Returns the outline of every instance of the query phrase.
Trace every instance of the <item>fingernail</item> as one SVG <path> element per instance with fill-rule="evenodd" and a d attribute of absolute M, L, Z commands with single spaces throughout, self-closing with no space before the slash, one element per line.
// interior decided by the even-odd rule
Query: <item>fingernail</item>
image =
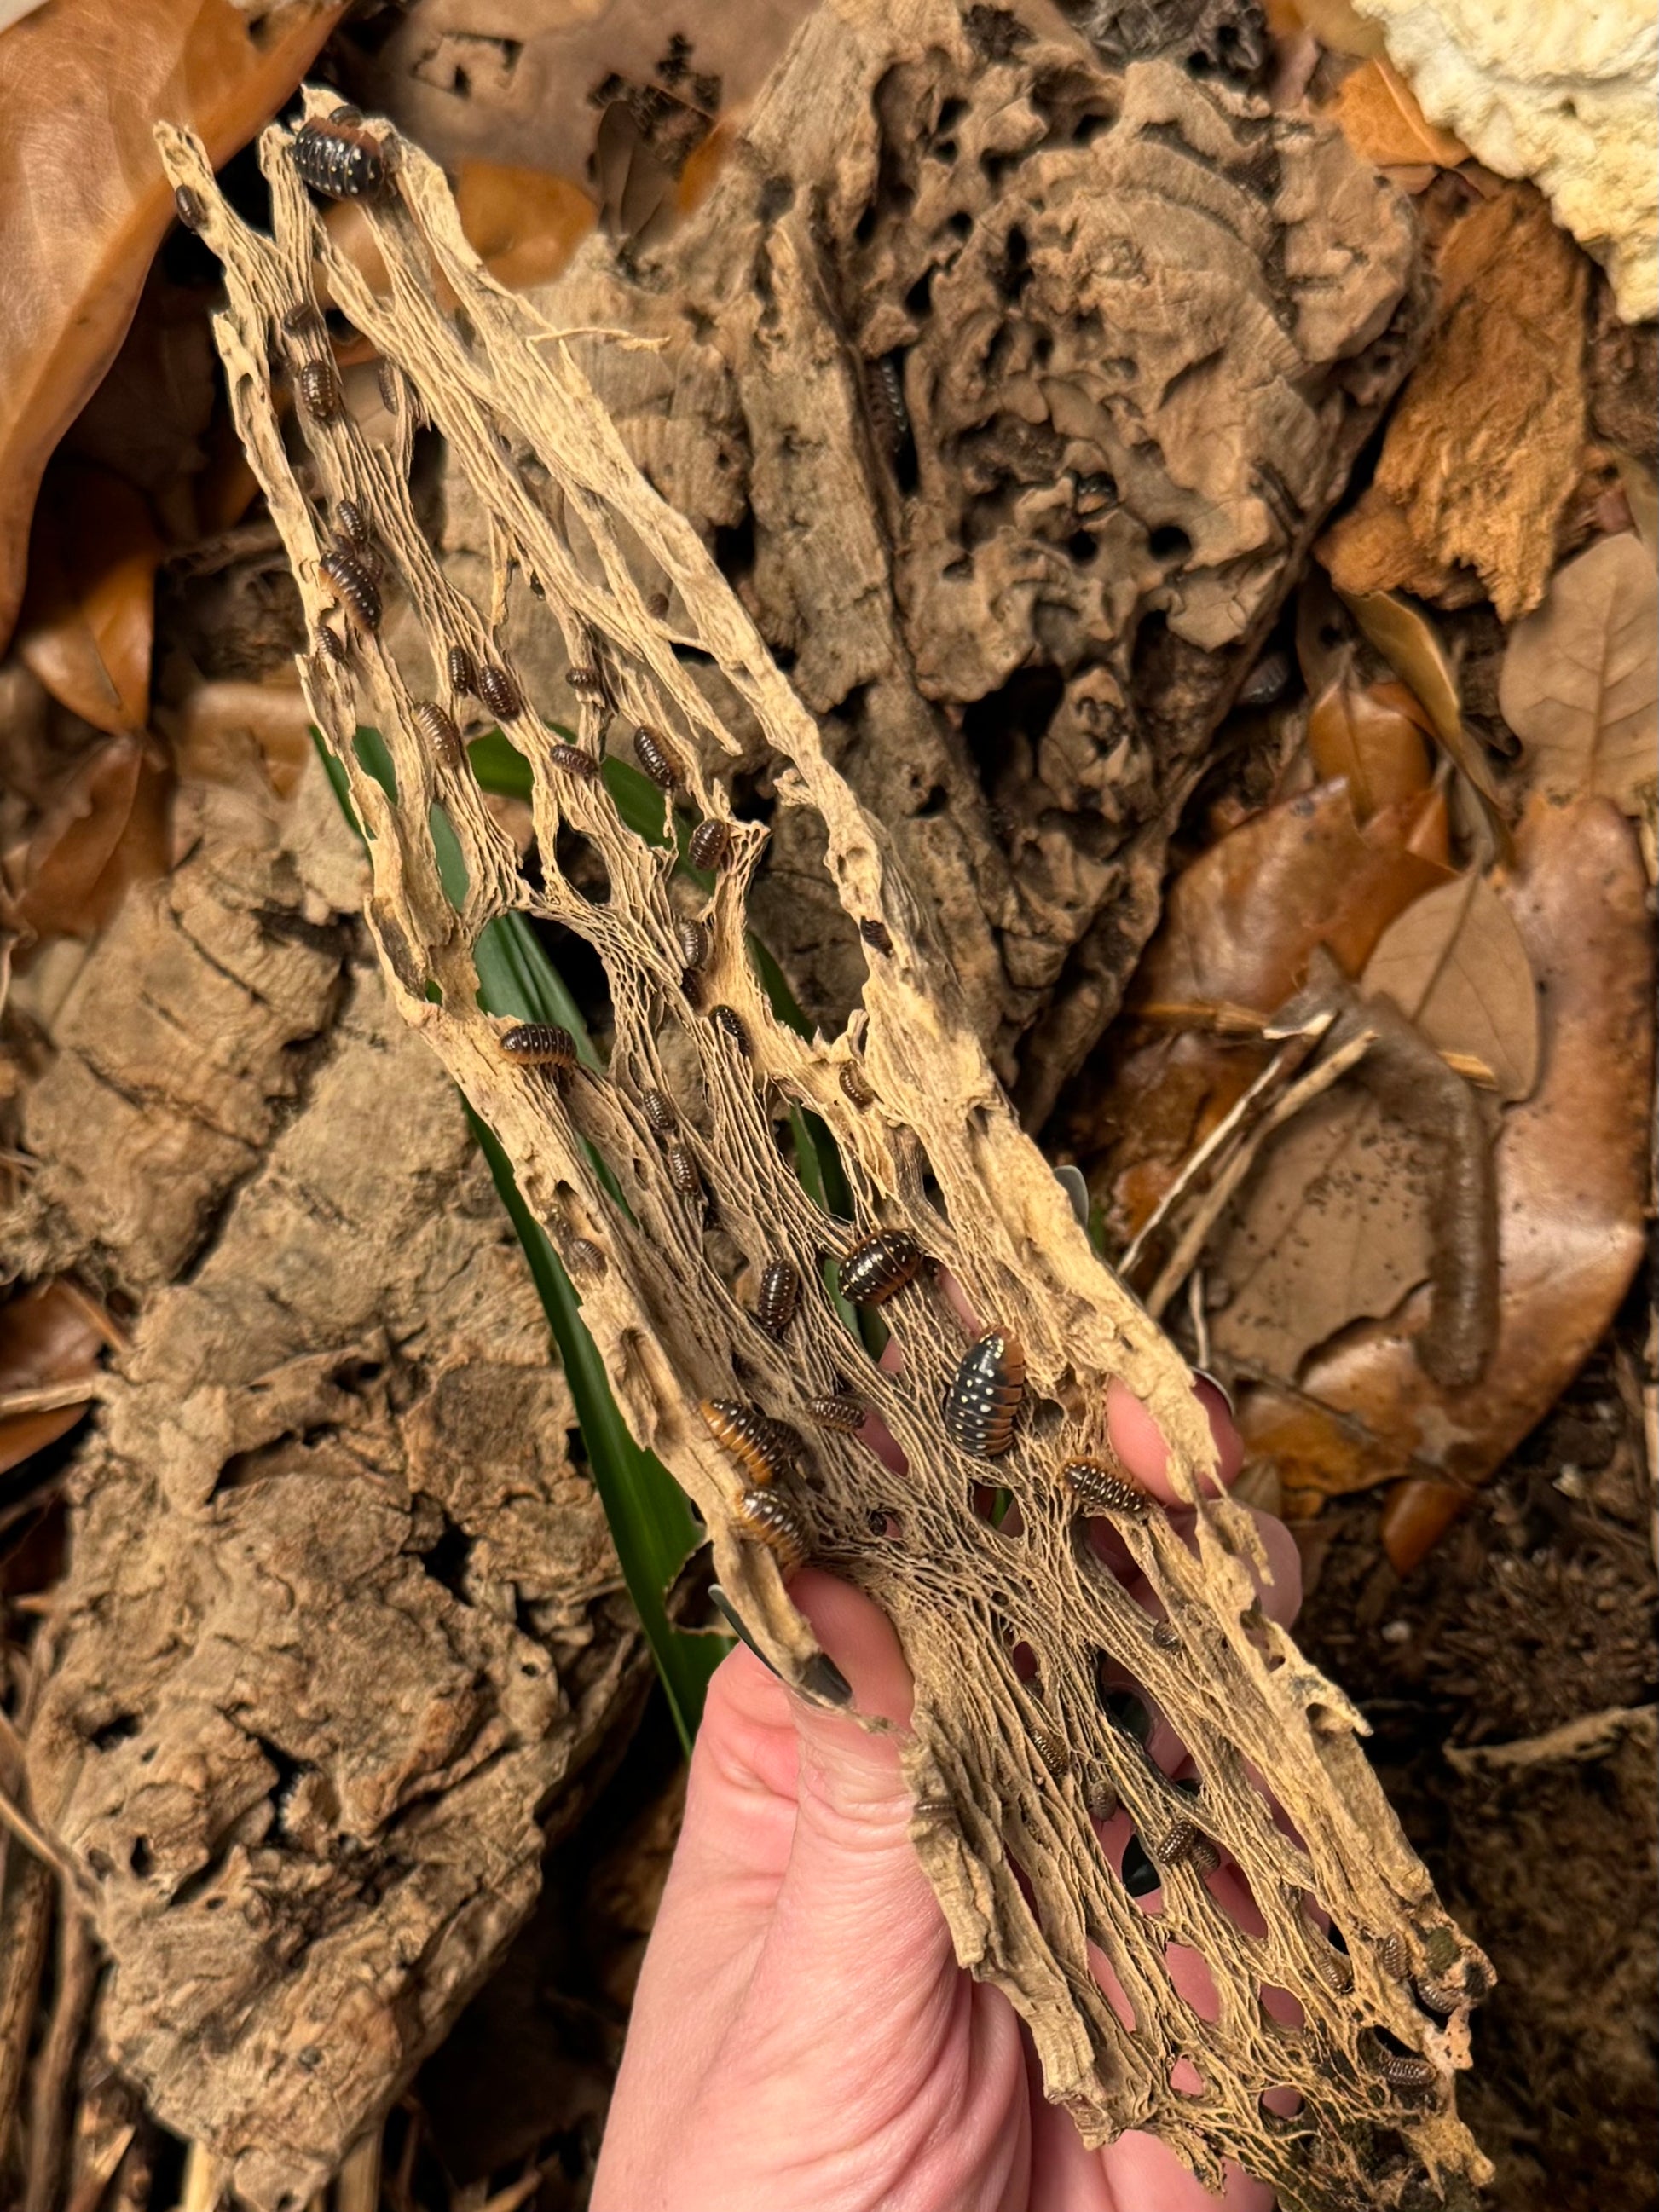
<path fill-rule="evenodd" d="M 801 1686 L 809 1692 L 838 1706 L 852 1703 L 853 1688 L 842 1673 L 827 1654 L 820 1652 L 814 1655 L 803 1668 Z"/>
<path fill-rule="evenodd" d="M 779 1670 L 761 1650 L 751 1633 L 719 1584 L 710 1584 L 709 1594 L 715 1606 L 740 1641 L 775 1675 L 781 1679 Z"/>
<path fill-rule="evenodd" d="M 1192 1371 L 1196 1378 L 1208 1383 L 1223 1399 L 1230 1416 L 1236 1414 L 1236 1406 L 1231 1392 L 1212 1371 L 1200 1368 L 1194 1368 Z"/>

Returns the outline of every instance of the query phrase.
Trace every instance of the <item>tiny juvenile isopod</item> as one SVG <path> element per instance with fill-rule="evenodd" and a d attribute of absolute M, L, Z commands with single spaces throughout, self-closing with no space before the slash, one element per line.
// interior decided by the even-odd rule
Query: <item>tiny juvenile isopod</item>
<path fill-rule="evenodd" d="M 174 191 L 174 204 L 177 219 L 186 228 L 193 232 L 200 232 L 206 219 L 206 211 L 199 197 L 190 186 L 180 185 Z"/>
<path fill-rule="evenodd" d="M 646 726 L 638 726 L 635 733 L 635 750 L 641 766 L 651 781 L 665 792 L 672 794 L 680 787 L 684 779 L 683 765 L 675 751 L 658 732 Z"/>
<path fill-rule="evenodd" d="M 410 709 L 411 719 L 434 754 L 449 763 L 459 762 L 461 750 L 460 734 L 455 722 L 443 708 L 431 701 L 420 701 L 413 703 Z"/>
<path fill-rule="evenodd" d="M 572 1242 L 567 1255 L 567 1265 L 571 1274 L 595 1280 L 606 1272 L 607 1263 L 604 1252 L 592 1240 L 578 1237 Z"/>
<path fill-rule="evenodd" d="M 301 301 L 295 303 L 283 312 L 281 321 L 283 331 L 294 337 L 320 337 L 325 334 L 325 324 L 320 310 L 311 301 Z"/>
<path fill-rule="evenodd" d="M 664 1162 L 671 1187 L 681 1198 L 692 1200 L 701 1198 L 703 1193 L 702 1176 L 694 1157 L 680 1136 L 672 1136 L 665 1139 L 662 1149 Z"/>
<path fill-rule="evenodd" d="M 708 1428 L 717 1442 L 745 1468 L 754 1485 L 766 1486 L 788 1470 L 791 1455 L 777 1425 L 757 1407 L 743 1401 L 721 1399 L 702 1401 L 699 1408 Z"/>
<path fill-rule="evenodd" d="M 858 1243 L 842 1260 L 838 1276 L 842 1294 L 854 1304 L 877 1306 L 885 1303 L 913 1280 L 924 1264 L 926 1256 L 914 1238 L 904 1230 L 890 1230 L 876 1233 Z"/>
<path fill-rule="evenodd" d="M 1177 1650 L 1182 1648 L 1182 1638 L 1173 1624 L 1167 1620 L 1160 1620 L 1154 1624 L 1152 1632 L 1152 1641 L 1157 1648 L 1168 1651 Z"/>
<path fill-rule="evenodd" d="M 896 457 L 911 434 L 910 424 L 898 363 L 890 354 L 866 363 L 866 387 L 872 422 L 878 446 L 890 461 Z"/>
<path fill-rule="evenodd" d="M 836 1392 L 810 1396 L 806 1401 L 807 1413 L 817 1425 L 824 1429 L 847 1434 L 856 1433 L 863 1425 L 866 1410 L 863 1403 L 848 1394 Z"/>
<path fill-rule="evenodd" d="M 1328 1941 L 1316 1941 L 1312 1945 L 1311 1954 L 1316 1971 L 1322 1981 L 1337 1995 L 1346 1994 L 1353 1987 L 1354 1973 L 1351 1960 Z"/>
<path fill-rule="evenodd" d="M 1431 2087 L 1437 2078 L 1437 2070 L 1431 2061 L 1419 2055 L 1386 2051 L 1379 2055 L 1376 2063 L 1377 2072 L 1392 2086 L 1411 2092 L 1420 2092 Z"/>
<path fill-rule="evenodd" d="M 1097 1459 L 1081 1457 L 1066 1461 L 1060 1471 L 1060 1479 L 1085 1511 L 1099 1514 L 1112 1513 L 1135 1519 L 1144 1518 L 1149 1510 L 1150 1498 L 1115 1468 Z"/>
<path fill-rule="evenodd" d="M 577 1058 L 575 1039 L 567 1028 L 551 1024 L 527 1023 L 514 1025 L 501 1034 L 497 1041 L 502 1054 L 520 1066 L 550 1067 L 561 1072 L 574 1069 Z"/>
<path fill-rule="evenodd" d="M 1002 1330 L 992 1330 L 982 1335 L 963 1358 L 945 1396 L 944 1415 L 947 1432 L 958 1449 L 976 1457 L 995 1457 L 1012 1443 L 1015 1419 L 1024 1393 L 1025 1367 L 1024 1351 L 1018 1340 Z"/>
<path fill-rule="evenodd" d="M 374 580 L 357 556 L 344 548 L 337 547 L 323 556 L 320 566 L 343 600 L 363 627 L 372 631 L 379 629 L 384 613 L 380 591 Z"/>
<path fill-rule="evenodd" d="M 810 1557 L 810 1540 L 804 1519 L 792 1502 L 774 1490 L 761 1488 L 744 1492 L 733 1515 L 738 1528 L 774 1552 L 786 1568 L 799 1567 Z"/>
<path fill-rule="evenodd" d="M 701 869 L 717 872 L 725 866 L 730 855 L 732 839 L 729 825 L 719 818 L 710 817 L 698 823 L 690 834 L 687 845 L 687 857 L 691 865 Z"/>
<path fill-rule="evenodd" d="M 325 121 L 310 120 L 296 133 L 292 148 L 293 164 L 303 185 L 325 197 L 343 199 L 370 197 L 381 188 L 386 175 L 386 161 L 381 145 L 362 129 L 356 110 L 341 109 Z"/>
<path fill-rule="evenodd" d="M 315 648 L 319 654 L 338 665 L 344 665 L 348 659 L 347 648 L 337 633 L 327 623 L 319 623 L 315 632 Z"/>
<path fill-rule="evenodd" d="M 701 969 L 707 963 L 711 947 L 710 933 L 706 925 L 699 921 L 688 920 L 678 922 L 675 932 L 677 948 L 684 969 L 694 972 Z"/>
<path fill-rule="evenodd" d="M 876 1094 L 857 1064 L 849 1060 L 842 1063 L 838 1072 L 838 1083 L 844 1095 L 857 1110 L 864 1111 L 875 1103 Z"/>
<path fill-rule="evenodd" d="M 709 1009 L 709 1020 L 746 1055 L 750 1050 L 750 1042 L 747 1031 L 740 1016 L 729 1005 L 717 1004 Z"/>
<path fill-rule="evenodd" d="M 890 954 L 893 949 L 890 933 L 883 921 L 876 919 L 866 919 L 860 923 L 860 934 L 863 941 L 872 949 L 884 955 Z"/>
<path fill-rule="evenodd" d="M 565 680 L 569 688 L 583 697 L 603 702 L 606 694 L 606 684 L 602 670 L 597 664 L 577 663 L 568 668 Z"/>
<path fill-rule="evenodd" d="M 343 392 L 337 372 L 331 361 L 314 360 L 305 362 L 298 374 L 297 388 L 307 411 L 319 421 L 330 422 L 338 419 L 343 409 Z"/>
<path fill-rule="evenodd" d="M 382 404 L 389 414 L 397 414 L 399 409 L 399 375 L 394 365 L 382 356 L 376 364 L 376 380 Z"/>
<path fill-rule="evenodd" d="M 504 668 L 494 664 L 485 664 L 478 669 L 476 680 L 477 694 L 486 708 L 501 720 L 517 718 L 524 710 L 519 687 Z"/>
<path fill-rule="evenodd" d="M 456 643 L 447 648 L 446 659 L 447 673 L 450 689 L 458 695 L 475 694 L 477 689 L 477 674 L 476 664 L 471 652 Z"/>
<path fill-rule="evenodd" d="M 599 781 L 601 773 L 599 763 L 591 755 L 577 746 L 562 742 L 549 747 L 549 765 L 557 772 L 588 782 Z"/>
<path fill-rule="evenodd" d="M 781 1340 L 793 1320 L 799 1304 L 800 1284 L 796 1270 L 786 1259 L 775 1258 L 769 1261 L 761 1275 L 756 1296 L 754 1313 L 757 1325 L 769 1334 Z"/>
<path fill-rule="evenodd" d="M 674 1134 L 678 1129 L 678 1117 L 673 1103 L 661 1090 L 648 1087 L 641 1093 L 641 1108 L 647 1124 L 657 1135 L 664 1137 Z"/>

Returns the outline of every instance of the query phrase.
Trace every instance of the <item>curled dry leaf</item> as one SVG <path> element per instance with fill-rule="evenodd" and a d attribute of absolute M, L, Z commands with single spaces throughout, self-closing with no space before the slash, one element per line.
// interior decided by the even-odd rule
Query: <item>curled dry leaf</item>
<path fill-rule="evenodd" d="M 1447 234 L 1439 258 L 1443 314 L 1391 418 L 1373 483 L 1318 549 L 1340 589 L 1358 595 L 1407 587 L 1437 599 L 1449 588 L 1457 604 L 1473 594 L 1455 590 L 1456 570 L 1474 571 L 1506 621 L 1525 612 L 1541 599 L 1553 559 L 1555 528 L 1579 476 L 1587 418 L 1583 348 L 1588 265 L 1535 192 L 1516 186 L 1478 204 Z"/>
<path fill-rule="evenodd" d="M 59 1278 L 21 1291 L 0 1304 L 0 1401 L 62 1384 L 87 1383 L 85 1396 L 68 1405 L 19 1412 L 0 1418 L 0 1474 L 5 1474 L 66 1432 L 79 1421 L 93 1393 L 92 1380 L 110 1334 L 110 1327 L 85 1291 Z"/>
<path fill-rule="evenodd" d="M 1366 61 L 1343 81 L 1330 110 L 1355 152 L 1381 167 L 1425 164 L 1444 167 L 1456 167 L 1468 158 L 1468 150 L 1456 137 L 1428 124 L 1413 89 L 1383 57 Z"/>
<path fill-rule="evenodd" d="M 1423 791 L 1430 781 L 1430 763 L 1424 733 L 1428 726 L 1419 703 L 1403 685 L 1390 684 L 1363 688 L 1339 679 L 1320 695 L 1310 712 L 1307 733 L 1307 749 L 1320 780 L 1345 779 L 1356 819 L 1362 824 L 1380 810 Z"/>
<path fill-rule="evenodd" d="M 594 222 L 597 210 L 591 197 L 572 180 L 538 169 L 471 158 L 459 164 L 455 189 L 458 211 L 467 239 L 496 281 L 517 289 L 547 282 L 558 274 Z"/>
<path fill-rule="evenodd" d="M 1485 878 L 1471 872 L 1428 892 L 1389 925 L 1365 967 L 1361 988 L 1367 995 L 1386 994 L 1441 1051 L 1471 1055 L 1492 1072 L 1501 1096 L 1515 1101 L 1528 1096 L 1536 1079 L 1539 1048 L 1538 992 L 1514 918 Z"/>
<path fill-rule="evenodd" d="M 173 709 L 157 709 L 157 723 L 169 739 L 179 774 L 184 780 L 216 783 L 284 799 L 292 796 L 313 752 L 308 711 L 300 690 L 294 684 L 225 679 L 197 684 Z"/>
<path fill-rule="evenodd" d="M 115 735 L 143 729 L 148 719 L 155 573 L 163 552 L 144 497 L 129 483 L 101 469 L 60 459 L 47 471 L 30 542 L 28 580 L 20 618 L 17 647 L 20 657 L 53 696 L 94 726 Z"/>
<path fill-rule="evenodd" d="M 245 10 L 224 0 L 180 9 L 170 0 L 58 0 L 9 28 L 0 44 L 0 201 L 10 212 L 6 258 L 7 313 L 0 330 L 0 643 L 10 635 L 23 591 L 30 519 L 46 459 L 118 352 L 156 247 L 173 217 L 173 198 L 149 135 L 158 115 L 188 123 L 200 131 L 216 163 L 225 161 L 289 94 L 341 12 L 330 0 L 293 0 L 268 12 Z"/>
<path fill-rule="evenodd" d="M 164 875 L 169 865 L 167 821 L 173 780 L 170 767 L 152 740 L 139 733 L 117 736 L 89 754 L 47 807 L 21 849 L 4 858 L 6 925 L 29 939 L 65 935 L 89 939 L 109 921 L 131 884 Z"/>
<path fill-rule="evenodd" d="M 1499 1330 L 1496 1352 L 1480 1382 L 1459 1390 L 1437 1387 L 1423 1370 L 1411 1347 L 1426 1317 L 1426 1298 L 1416 1293 L 1397 1317 L 1353 1333 L 1309 1366 L 1297 1391 L 1263 1386 L 1245 1397 L 1239 1414 L 1251 1454 L 1276 1462 L 1291 1510 L 1316 1510 L 1320 1498 L 1411 1475 L 1471 1486 L 1482 1482 L 1552 1405 L 1609 1325 L 1639 1263 L 1643 1249 L 1653 1024 L 1653 944 L 1644 872 L 1631 830 L 1608 802 L 1591 799 L 1566 808 L 1534 799 L 1521 825 L 1518 872 L 1500 888 L 1539 982 L 1545 1027 L 1540 1080 L 1530 1099 L 1506 1110 L 1498 1144 Z"/>
<path fill-rule="evenodd" d="M 1659 586 L 1651 556 L 1636 536 L 1627 532 L 1595 544 L 1557 573 L 1544 604 L 1512 632 L 1499 679 L 1499 702 L 1505 720 L 1523 743 L 1534 790 L 1553 798 L 1571 799 L 1590 794 L 1610 798 L 1626 814 L 1637 814 L 1653 793 L 1659 736 Z"/>

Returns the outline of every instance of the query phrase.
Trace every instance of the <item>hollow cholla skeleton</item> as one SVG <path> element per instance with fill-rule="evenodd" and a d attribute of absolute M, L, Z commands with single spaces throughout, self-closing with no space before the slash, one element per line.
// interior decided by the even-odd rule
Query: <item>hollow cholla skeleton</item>
<path fill-rule="evenodd" d="M 1005 1990 L 1030 2026 L 1048 2087 L 1092 2144 L 1131 2126 L 1156 2131 L 1212 2187 L 1231 2155 L 1298 2208 L 1468 2202 L 1486 2164 L 1455 2113 L 1451 2081 L 1490 1969 L 1445 1917 L 1354 1741 L 1364 1723 L 1262 1610 L 1255 1578 L 1267 1568 L 1249 1512 L 1197 1497 L 1213 1447 L 1180 1358 L 1095 1257 L 1060 1187 L 1017 1123 L 963 1016 L 953 976 L 877 824 L 826 761 L 818 732 L 691 529 L 645 483 L 557 333 L 480 270 L 436 167 L 375 122 L 392 179 L 365 213 L 391 283 L 379 295 L 330 242 L 277 126 L 261 139 L 275 235 L 254 234 L 226 207 L 196 140 L 159 130 L 171 179 L 196 194 L 228 290 L 216 327 L 238 424 L 298 577 L 308 630 L 343 629 L 349 657 L 307 656 L 301 681 L 371 840 L 368 917 L 392 996 L 505 1146 L 524 1193 L 582 1286 L 583 1310 L 632 1432 L 670 1466 L 708 1522 L 720 1580 L 771 1661 L 811 1695 L 815 1646 L 781 1571 L 801 1532 L 816 1561 L 868 1590 L 894 1621 L 915 1678 L 913 1835 L 965 1967 Z M 684 764 L 684 802 L 724 863 L 695 915 L 673 854 L 627 828 L 601 779 L 562 771 L 550 702 L 529 702 L 510 733 L 532 765 L 542 888 L 532 887 L 457 750 L 430 744 L 417 708 L 463 660 L 513 676 L 502 626 L 515 570 L 523 617 L 557 623 L 579 686 L 575 737 L 588 757 L 645 727 Z M 761 728 L 776 755 L 778 804 L 817 812 L 840 902 L 874 943 L 862 1005 L 840 1038 L 806 1042 L 774 1019 L 744 949 L 745 893 L 768 833 L 737 818 L 710 763 L 737 749 L 686 664 L 690 647 Z M 826 1293 L 823 1261 L 877 1231 L 904 1231 L 954 1277 L 977 1316 L 1024 1346 L 1027 1391 L 994 1479 L 1018 1509 L 998 1520 L 985 1469 L 946 1436 L 942 1401 L 972 1338 L 928 1266 L 883 1308 L 903 1365 L 877 1367 Z M 479 1008 L 472 946 L 487 922 L 514 909 L 565 924 L 600 955 L 615 1010 L 609 1071 L 556 1082 L 502 1054 L 500 1025 Z M 1114 1377 L 1142 1397 L 1169 1439 L 1183 1516 L 1138 1505 L 1112 1523 L 1151 1595 L 1149 1610 L 1086 1540 L 1070 1462 L 1113 1467 L 1103 1407 Z M 390 420 L 298 418 L 310 459 L 296 471 L 271 392 L 305 358 L 291 330 L 317 279 L 380 353 Z M 416 410 L 436 426 L 494 521 L 495 605 L 475 608 L 440 567 L 416 521 L 407 482 Z M 405 597 L 425 643 L 398 663 L 329 574 L 342 501 L 368 518 L 390 605 Z M 820 1115 L 839 1146 L 857 1218 L 836 1224 L 809 1200 L 775 1133 L 790 1106 Z M 698 1413 L 708 1400 L 751 1402 L 800 1444 L 762 1491 Z M 1167 1720 L 1191 1751 L 1198 1783 L 1179 1790 L 1149 1759 L 1116 1690 Z M 783 1257 L 803 1287 L 787 1335 L 768 1334 L 735 1287 Z M 1186 1823 L 1212 1848 L 1171 1855 L 1150 1912 L 1116 1871 L 1127 1821 L 1139 1868 Z M 908 1461 L 900 1478 L 820 1408 L 850 1395 L 880 1416 Z M 1207 2020 L 1176 1996 L 1165 1960 L 1172 1942 L 1203 1954 L 1219 2003 Z M 610 896 L 592 902 L 555 865 L 563 830 L 603 857 Z M 1209 1868 L 1222 1852 L 1247 1881 L 1264 1927 L 1250 1933 L 1218 1903 Z M 442 888 L 431 827 L 441 808 L 466 866 L 459 911 Z M 703 1204 L 652 1126 L 651 1093 L 671 1097 Z M 359 723 L 380 731 L 397 772 L 395 805 L 353 752 Z M 1462 1996 L 1446 2014 L 1413 2002 L 1412 1975 Z M 1090 1947 L 1111 1963 L 1126 2018 L 1097 1987 Z M 628 1210 L 606 1195 L 583 1139 L 610 1164 Z M 705 925 L 706 956 L 687 972 L 686 921 Z"/>

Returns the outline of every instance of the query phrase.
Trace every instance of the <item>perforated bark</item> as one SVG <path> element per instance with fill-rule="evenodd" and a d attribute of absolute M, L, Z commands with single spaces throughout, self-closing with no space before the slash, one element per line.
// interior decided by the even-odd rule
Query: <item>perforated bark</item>
<path fill-rule="evenodd" d="M 1299 2207 L 1467 2201 L 1486 2164 L 1454 2113 L 1451 2079 L 1487 1969 L 1443 1914 L 1357 1747 L 1361 1717 L 1262 1610 L 1259 1539 L 1245 1510 L 1198 1499 L 1212 1443 L 1181 1359 L 1100 1263 L 991 1073 L 930 920 L 694 531 L 645 483 L 556 331 L 481 273 L 436 167 L 387 133 L 396 177 L 368 216 L 390 281 L 380 295 L 332 250 L 276 128 L 261 140 L 275 235 L 256 235 L 228 210 L 195 143 L 162 132 L 169 172 L 201 197 L 230 302 L 217 326 L 239 426 L 289 549 L 311 623 L 337 626 L 349 657 L 307 659 L 302 680 L 372 842 L 368 917 L 395 1000 L 494 1129 L 582 1293 L 586 1316 L 632 1431 L 668 1463 L 707 1521 L 720 1579 L 779 1668 L 811 1695 L 815 1649 L 774 1553 L 744 1531 L 742 1473 L 698 1417 L 700 1400 L 744 1398 L 805 1440 L 774 1487 L 801 1518 L 812 1558 L 869 1591 L 893 1619 L 916 1680 L 915 1730 L 903 1746 L 916 1844 L 966 1967 L 1006 1991 L 1030 2027 L 1049 2093 L 1096 2143 L 1128 2125 L 1154 2130 L 1212 2184 L 1231 2154 Z M 732 815 L 721 770 L 738 720 L 770 748 L 779 805 L 816 820 L 836 896 L 866 947 L 863 1001 L 841 1036 L 804 1039 L 775 1019 L 745 946 L 745 894 L 768 830 Z M 1024 1340 L 1030 1381 L 1012 1449 L 994 1470 L 1018 1510 L 997 1523 L 987 1468 L 947 1441 L 940 1401 L 970 1340 L 937 1276 L 923 1275 L 883 1310 L 903 1364 L 877 1366 L 827 1293 L 824 1265 L 874 1229 L 904 1229 L 953 1277 L 975 1314 Z M 505 723 L 533 769 L 538 872 L 527 878 L 455 748 L 433 748 L 414 709 L 443 700 L 450 647 L 514 674 L 503 635 L 513 621 L 556 625 L 565 659 L 604 678 Z M 564 1081 L 504 1055 L 501 1024 L 479 1008 L 473 946 L 490 919 L 513 910 L 564 926 L 603 961 L 614 1022 L 607 1068 Z M 1167 1437 L 1184 1512 L 1122 1516 L 1115 1535 L 1146 1581 L 1144 1603 L 1109 1569 L 1057 1476 L 1073 1455 L 1107 1456 L 1104 1394 L 1115 1377 L 1144 1398 Z M 684 817 L 727 823 L 732 858 L 709 888 L 623 821 L 604 781 L 561 765 L 560 714 L 592 763 L 648 726 L 684 762 Z M 272 377 L 293 379 L 319 342 L 284 327 L 318 278 L 388 363 L 393 401 L 284 430 Z M 496 566 L 489 605 L 471 604 L 441 570 L 417 523 L 407 483 L 417 408 L 432 420 L 492 520 Z M 344 498 L 363 510 L 384 563 L 381 589 L 413 606 L 422 645 L 397 659 L 344 608 L 324 570 Z M 788 1108 L 819 1115 L 842 1153 L 854 1219 L 827 1217 L 792 1171 Z M 1196 1759 L 1197 1795 L 1177 1790 L 1106 1712 L 1104 1692 L 1131 1685 L 1172 1725 Z M 1112 1800 L 1164 1868 L 1158 1910 L 1146 1910 L 1103 1854 L 1092 1812 Z M 813 1427 L 808 1398 L 845 1387 L 880 1414 L 908 1463 L 897 1477 L 860 1442 Z M 1170 1848 L 1189 1820 L 1238 1863 L 1266 1925 L 1250 1935 L 1217 1903 L 1200 1853 Z M 781 1342 L 757 1328 L 745 1303 L 765 1262 L 782 1255 L 799 1271 L 801 1309 Z M 667 1093 L 711 1206 L 683 1196 L 641 1100 Z M 1212 2021 L 1176 1997 L 1164 1961 L 1172 1942 L 1204 1954 L 1220 2000 Z M 354 731 L 378 728 L 396 768 L 397 801 L 357 762 Z M 440 877 L 433 823 L 465 858 L 465 894 L 452 905 Z M 676 930 L 694 917 L 712 933 L 708 964 L 688 978 Z M 1124 2023 L 1091 1973 L 1091 1945 L 1109 1960 L 1133 2013 Z M 1427 2058 L 1420 2090 L 1391 2082 L 1407 2053 Z M 1305 2022 L 1284 2025 L 1263 1992 L 1291 1992 Z M 1302 2100 L 1288 2118 L 1262 2103 L 1277 2088 Z"/>

